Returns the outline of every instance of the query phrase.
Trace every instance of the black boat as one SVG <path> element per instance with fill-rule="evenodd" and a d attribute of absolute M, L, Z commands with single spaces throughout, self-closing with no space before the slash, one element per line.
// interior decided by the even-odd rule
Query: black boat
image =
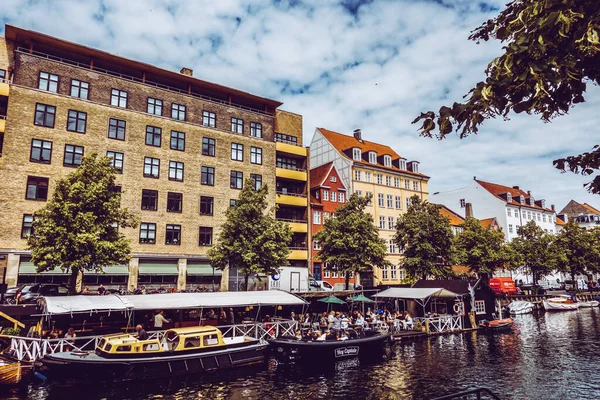
<path fill-rule="evenodd" d="M 139 340 L 128 334 L 111 335 L 101 339 L 95 352 L 84 352 L 76 351 L 55 353 L 44 357 L 36 363 L 36 371 L 55 382 L 64 383 L 78 383 L 92 381 L 115 382 L 193 374 L 260 363 L 264 361 L 268 345 L 265 341 L 247 337 L 224 338 L 218 328 L 204 326 L 171 329 L 166 331 L 162 339 Z"/>
<path fill-rule="evenodd" d="M 271 347 L 271 352 L 279 361 L 288 362 L 334 362 L 340 360 L 357 357 L 364 358 L 368 358 L 380 356 L 386 342 L 389 338 L 389 334 L 373 331 L 366 331 L 363 337 L 343 340 L 315 340 L 297 339 L 296 337 L 286 336 L 275 339 L 268 340 Z"/>

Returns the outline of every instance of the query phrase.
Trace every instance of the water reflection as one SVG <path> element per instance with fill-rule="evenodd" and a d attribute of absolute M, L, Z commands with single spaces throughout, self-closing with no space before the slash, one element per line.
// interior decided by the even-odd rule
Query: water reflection
<path fill-rule="evenodd" d="M 313 366 L 301 369 L 279 365 L 273 361 L 259 368 L 239 370 L 224 374 L 185 379 L 138 383 L 119 387 L 77 388 L 31 387 L 0 394 L 0 398 L 23 399 L 121 398 L 126 399 L 304 399 L 425 399 L 470 388 L 482 386 L 490 388 L 506 399 L 595 399 L 600 397 L 600 362 L 597 355 L 600 351 L 600 335 L 599 331 L 600 309 L 585 309 L 571 312 L 543 313 L 517 316 L 513 333 L 499 334 L 466 333 L 461 335 L 437 336 L 425 340 L 391 346 L 377 363 L 367 364 L 356 361 L 330 366 Z"/>

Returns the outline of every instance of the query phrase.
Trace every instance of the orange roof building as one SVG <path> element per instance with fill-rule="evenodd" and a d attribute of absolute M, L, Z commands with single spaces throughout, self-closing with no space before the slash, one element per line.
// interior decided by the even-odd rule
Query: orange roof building
<path fill-rule="evenodd" d="M 594 227 L 600 227 L 600 210 L 587 203 L 580 203 L 572 199 L 559 213 L 562 221 L 575 220 L 578 224 L 586 229 L 590 229 Z"/>

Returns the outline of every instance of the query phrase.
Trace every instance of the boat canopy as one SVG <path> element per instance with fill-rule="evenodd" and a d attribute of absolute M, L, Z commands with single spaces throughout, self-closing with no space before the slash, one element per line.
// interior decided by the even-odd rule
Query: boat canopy
<path fill-rule="evenodd" d="M 410 299 L 423 300 L 433 296 L 438 297 L 455 297 L 459 295 L 449 290 L 442 288 L 390 288 L 376 294 L 375 297 L 382 298 Z"/>
<path fill-rule="evenodd" d="M 88 295 L 45 297 L 40 300 L 43 314 L 48 315 L 120 311 L 171 309 L 216 308 L 222 307 L 253 306 L 303 305 L 307 304 L 306 300 L 288 292 L 277 290 L 267 291 L 235 292 L 193 293 L 179 293 L 136 295 L 110 295 L 100 296 Z"/>

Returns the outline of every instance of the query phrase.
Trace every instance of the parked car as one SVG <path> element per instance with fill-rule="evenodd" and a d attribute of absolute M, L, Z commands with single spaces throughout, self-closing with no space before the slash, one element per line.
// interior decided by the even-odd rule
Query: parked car
<path fill-rule="evenodd" d="M 494 277 L 489 280 L 488 286 L 498 295 L 515 295 L 522 294 L 517 286 L 516 286 L 514 281 L 509 277 Z"/>
<path fill-rule="evenodd" d="M 29 303 L 35 303 L 39 297 L 50 296 L 62 296 L 68 294 L 68 286 L 61 284 L 40 283 L 36 284 L 24 284 L 14 288 L 8 289 L 4 296 L 6 304 L 16 304 L 18 299 L 18 304 Z"/>
<path fill-rule="evenodd" d="M 545 294 L 547 289 L 540 285 L 526 284 L 519 287 L 522 291 L 524 293 L 530 295 L 535 295 L 535 294 L 539 295 L 543 295 Z"/>
<path fill-rule="evenodd" d="M 562 287 L 561 283 L 555 280 L 539 280 L 538 282 L 539 286 L 540 286 L 546 290 L 560 290 Z"/>

